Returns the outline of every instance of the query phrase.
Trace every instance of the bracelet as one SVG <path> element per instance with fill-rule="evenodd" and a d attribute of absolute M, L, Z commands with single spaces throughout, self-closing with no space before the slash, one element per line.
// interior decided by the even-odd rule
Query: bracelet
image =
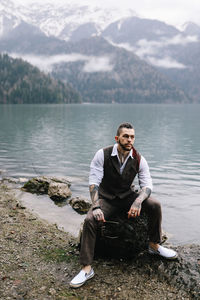
<path fill-rule="evenodd" d="M 92 210 L 93 211 L 97 209 L 101 209 L 101 207 L 99 206 L 95 206 L 97 207 L 93 207 Z"/>

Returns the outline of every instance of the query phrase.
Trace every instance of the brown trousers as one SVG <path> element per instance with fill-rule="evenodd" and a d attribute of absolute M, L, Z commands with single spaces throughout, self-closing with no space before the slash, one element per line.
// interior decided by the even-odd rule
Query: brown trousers
<path fill-rule="evenodd" d="M 86 217 L 84 222 L 82 236 L 81 240 L 80 259 L 80 263 L 84 266 L 92 264 L 94 253 L 96 239 L 99 222 L 94 219 L 92 209 L 90 209 Z M 150 197 L 142 202 L 142 206 L 141 213 L 144 212 L 148 215 L 148 226 L 149 240 L 150 242 L 159 243 L 161 242 L 161 222 L 162 218 L 161 205 L 154 198 Z M 105 220 L 109 220 L 113 215 L 121 215 L 125 213 L 127 214 L 129 210 L 137 195 L 132 195 L 123 200 L 117 199 L 110 201 L 104 199 L 100 199 L 100 205 L 102 210 L 104 214 Z"/>

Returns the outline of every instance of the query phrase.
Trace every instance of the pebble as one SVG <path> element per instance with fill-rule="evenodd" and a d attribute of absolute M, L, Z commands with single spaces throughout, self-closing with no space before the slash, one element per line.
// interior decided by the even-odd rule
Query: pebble
<path fill-rule="evenodd" d="M 54 295 L 56 294 L 56 290 L 52 288 L 50 288 L 49 293 L 49 294 L 53 296 Z"/>

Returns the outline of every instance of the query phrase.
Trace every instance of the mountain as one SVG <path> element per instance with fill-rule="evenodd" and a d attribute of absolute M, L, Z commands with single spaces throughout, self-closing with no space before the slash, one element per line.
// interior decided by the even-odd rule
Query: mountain
<path fill-rule="evenodd" d="M 36 68 L 31 66 L 29 63 L 25 62 L 20 59 L 14 59 L 5 54 L 0 56 L 0 83 L 1 81 L 0 90 L 0 103 L 67 103 L 80 103 L 80 97 L 78 93 L 74 91 L 71 87 L 66 85 L 60 81 L 54 80 L 41 72 Z"/>
<path fill-rule="evenodd" d="M 192 22 L 187 22 L 189 23 L 184 24 L 184 33 L 188 35 L 198 35 L 196 36 L 200 37 L 200 26 Z"/>
<path fill-rule="evenodd" d="M 0 21 L 1 26 L 0 31 L 3 35 L 10 30 L 17 26 L 22 21 L 40 28 L 40 30 L 48 36 L 54 36 L 66 40 L 70 39 L 71 35 L 75 31 L 81 26 L 87 24 L 91 24 L 91 28 L 89 31 L 93 30 L 93 24 L 95 24 L 95 32 L 100 32 L 111 23 L 121 18 L 125 18 L 136 14 L 132 9 L 122 9 L 113 8 L 112 10 L 109 8 L 105 9 L 98 5 L 93 5 L 89 6 L 80 4 L 72 4 L 70 0 L 66 0 L 64 4 L 61 5 L 57 3 L 53 4 L 32 4 L 31 7 L 27 5 L 17 5 L 13 0 L 1 0 L 0 9 Z M 7 25 L 7 19 L 10 23 L 9 29 Z M 85 38 L 89 36 L 84 36 Z"/>
<path fill-rule="evenodd" d="M 193 102 L 200 102 L 200 88 L 199 84 L 200 80 L 200 55 L 200 26 L 193 23 L 186 24 L 183 32 L 174 27 L 159 21 L 155 20 L 142 19 L 137 17 L 133 17 L 123 20 L 119 20 L 109 25 L 101 34 L 114 45 L 125 49 L 137 55 L 148 63 L 154 66 L 160 72 L 166 76 L 188 95 Z"/>
<path fill-rule="evenodd" d="M 200 46 L 199 25 L 190 23 L 185 25 L 184 29 L 181 31 L 173 26 L 157 20 L 151 20 L 138 17 L 136 12 L 125 9 L 103 9 L 102 7 L 93 5 L 92 6 L 73 4 L 68 0 L 64 5 L 40 4 L 29 6 L 18 6 L 11 0 L 2 0 L 0 6 L 0 30 L 1 34 L 0 47 L 0 52 L 17 53 L 20 55 L 42 55 L 46 57 L 53 56 L 61 56 L 72 53 L 76 48 L 76 55 L 82 55 L 86 46 L 84 41 L 88 40 L 92 50 L 90 56 L 96 57 L 96 42 L 95 38 L 100 37 L 106 39 L 112 48 L 107 52 L 101 54 L 107 56 L 108 53 L 116 59 L 115 67 L 121 59 L 121 52 L 126 53 L 127 58 L 137 55 L 142 63 L 142 70 L 146 70 L 150 68 L 160 76 L 165 82 L 170 84 L 174 87 L 176 91 L 184 90 L 183 102 L 185 102 L 185 94 L 193 102 L 200 102 L 199 73 L 199 44 Z M 76 74 L 76 69 L 85 69 L 86 59 L 89 64 L 89 57 L 81 60 L 76 58 L 74 61 L 64 63 L 68 68 L 61 72 L 63 68 L 59 62 L 52 64 L 54 75 L 65 81 L 73 82 L 74 86 L 86 86 L 79 82 L 81 75 Z M 83 72 L 90 82 L 94 81 L 98 88 L 107 76 L 113 72 L 113 68 L 112 70 L 104 72 L 104 79 L 102 70 L 95 72 Z M 125 78 L 131 76 L 128 66 L 124 60 L 123 63 L 128 68 L 123 70 Z M 149 76 L 142 71 L 144 78 Z M 131 64 L 135 60 L 128 60 Z M 137 74 L 141 81 L 141 74 Z M 132 64 L 129 69 L 133 70 Z M 181 101 L 179 96 L 177 102 Z M 85 93 L 83 89 L 78 89 Z M 142 61 L 147 62 L 144 65 Z M 148 64 L 148 68 L 144 67 Z M 85 78 L 83 75 L 83 83 Z M 55 57 L 50 57 L 50 60 Z M 71 74 L 72 78 L 68 75 Z"/>
<path fill-rule="evenodd" d="M 128 18 L 118 20 L 114 22 L 105 28 L 102 33 L 102 36 L 109 39 L 118 44 L 123 43 L 128 43 L 131 45 L 136 45 L 134 44 L 143 39 L 150 41 L 152 40 L 156 41 L 160 39 L 160 37 L 165 38 L 170 38 L 178 34 L 179 30 L 172 26 L 168 25 L 163 22 L 155 20 L 150 20 L 133 16 Z"/>
<path fill-rule="evenodd" d="M 42 53 L 50 54 L 61 53 L 66 46 L 66 42 L 52 36 L 48 38 L 39 28 L 23 21 L 13 29 L 5 36 L 1 38 L 0 47 L 0 52 L 6 52 L 10 53 L 14 52 L 23 54 L 24 53 L 34 53 L 38 55 Z"/>
<path fill-rule="evenodd" d="M 72 43 L 70 49 L 72 59 L 75 53 L 81 53 L 80 58 L 75 61 L 63 62 L 55 66 L 53 70 L 53 74 L 55 78 L 64 79 L 80 92 L 84 102 L 90 102 L 109 103 L 113 102 L 120 103 L 167 103 L 175 101 L 178 102 L 188 102 L 188 99 L 183 92 L 158 72 L 157 70 L 141 60 L 135 55 L 117 47 L 112 46 L 104 39 L 100 37 L 96 37 L 88 39 L 82 40 L 78 43 Z"/>

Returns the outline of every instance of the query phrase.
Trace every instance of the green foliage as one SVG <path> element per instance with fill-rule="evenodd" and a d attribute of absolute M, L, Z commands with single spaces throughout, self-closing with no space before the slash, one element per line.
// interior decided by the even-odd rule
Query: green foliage
<path fill-rule="evenodd" d="M 42 249 L 41 253 L 45 260 L 51 262 L 49 261 L 54 261 L 59 263 L 62 262 L 69 262 L 73 259 L 71 255 L 68 255 L 65 249 L 59 248 L 54 248 L 52 249 Z"/>
<path fill-rule="evenodd" d="M 28 63 L 20 59 L 14 59 L 10 57 L 6 54 L 0 54 L 0 103 L 10 103 L 14 104 L 25 103 L 80 103 L 81 101 L 79 93 L 74 90 L 70 85 L 65 84 L 59 80 L 52 79 L 49 75 L 46 75 Z"/>

